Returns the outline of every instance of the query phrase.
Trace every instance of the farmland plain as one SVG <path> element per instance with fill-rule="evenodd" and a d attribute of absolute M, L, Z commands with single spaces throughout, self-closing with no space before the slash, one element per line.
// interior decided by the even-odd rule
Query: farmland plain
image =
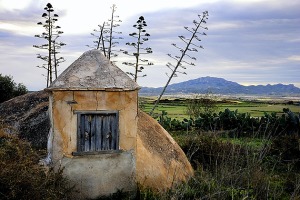
<path fill-rule="evenodd" d="M 221 97 L 213 97 L 217 99 L 217 103 L 218 111 L 223 111 L 227 108 L 231 110 L 238 110 L 239 113 L 249 113 L 253 117 L 260 117 L 267 113 L 269 114 L 274 112 L 279 115 L 283 113 L 283 109 L 286 108 L 290 109 L 293 112 L 300 113 L 300 98 L 286 97 L 244 97 L 246 98 L 236 97 L 225 96 Z M 162 111 L 166 111 L 169 117 L 179 119 L 187 118 L 190 117 L 186 114 L 187 106 L 187 100 L 192 97 L 168 96 L 161 100 L 158 106 L 154 111 L 154 115 L 161 115 Z M 156 98 L 154 97 L 140 97 L 139 101 L 143 111 L 149 113 L 154 105 Z"/>

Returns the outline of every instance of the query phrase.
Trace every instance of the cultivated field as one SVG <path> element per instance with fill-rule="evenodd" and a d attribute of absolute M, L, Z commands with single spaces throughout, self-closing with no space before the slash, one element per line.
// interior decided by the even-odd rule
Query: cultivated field
<path fill-rule="evenodd" d="M 278 114 L 282 114 L 283 108 L 289 108 L 293 112 L 300 113 L 300 98 L 288 97 L 256 97 L 250 96 L 242 98 L 240 97 L 223 96 L 221 97 L 217 97 L 218 105 L 218 111 L 223 111 L 227 108 L 233 111 L 237 109 L 239 113 L 249 113 L 253 117 L 259 117 L 263 116 L 265 112 L 269 114 L 275 112 Z M 187 118 L 190 117 L 186 114 L 186 110 L 187 100 L 191 97 L 182 96 L 184 97 L 178 96 L 176 97 L 172 96 L 162 98 L 159 104 L 154 113 L 157 115 L 161 114 L 162 111 L 166 111 L 169 117 L 179 119 Z M 152 108 L 157 97 L 140 97 L 140 103 L 142 106 L 144 111 L 148 113 Z"/>
<path fill-rule="evenodd" d="M 300 105 L 299 98 L 277 98 L 248 97 L 244 98 L 227 96 L 226 98 L 217 98 L 217 105 L 219 114 L 201 113 L 200 118 L 190 119 L 186 113 L 188 102 L 188 97 L 167 97 L 162 100 L 155 112 L 158 122 L 170 133 L 186 154 L 195 170 L 195 176 L 187 182 L 161 195 L 155 196 L 147 190 L 140 192 L 149 199 L 218 199 L 222 200 L 233 199 L 300 199 L 300 128 L 299 121 Z M 144 111 L 149 112 L 153 106 L 155 98 L 151 97 L 141 97 L 140 104 Z"/>

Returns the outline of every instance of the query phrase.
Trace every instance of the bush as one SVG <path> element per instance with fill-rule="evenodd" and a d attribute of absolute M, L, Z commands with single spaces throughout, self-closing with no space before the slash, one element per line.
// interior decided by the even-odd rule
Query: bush
<path fill-rule="evenodd" d="M 192 119 L 194 118 L 180 120 L 176 119 L 172 119 L 167 116 L 168 112 L 163 111 L 158 121 L 166 130 L 171 131 L 177 131 L 184 130 L 188 131 L 192 130 L 209 132 L 207 131 L 215 132 L 220 131 L 227 132 L 229 137 L 254 137 L 252 136 L 263 138 L 269 136 L 275 136 L 289 134 L 287 135 L 296 134 L 300 134 L 300 113 L 294 113 L 285 107 L 283 110 L 283 114 L 280 116 L 274 112 L 270 114 L 266 113 L 261 117 L 253 117 L 248 113 L 239 113 L 238 110 L 233 111 L 227 108 L 225 110 L 218 113 L 200 113 L 198 118 Z"/>
<path fill-rule="evenodd" d="M 62 175 L 62 169 L 56 174 L 51 168 L 48 172 L 42 166 L 38 165 L 39 157 L 37 153 L 31 148 L 29 144 L 15 137 L 6 135 L 0 129 L 0 199 L 67 199 L 70 195 L 72 189 L 69 185 L 67 181 Z"/>
<path fill-rule="evenodd" d="M 200 117 L 201 114 L 207 115 L 211 115 L 217 111 L 218 110 L 217 101 L 217 97 L 211 93 L 206 93 L 202 98 L 200 95 L 196 95 L 192 98 L 187 100 L 187 107 L 186 112 L 189 116 L 193 118 L 197 118 Z"/>
<path fill-rule="evenodd" d="M 220 137 L 206 133 L 201 135 L 187 135 L 185 140 L 179 140 L 182 148 L 190 159 L 193 166 L 196 171 L 195 175 L 190 181 L 179 186 L 170 192 L 170 198 L 177 199 L 288 199 L 288 197 L 299 197 L 300 178 L 298 169 L 288 170 L 288 166 L 291 168 L 295 167 L 296 159 L 288 165 L 283 163 L 284 159 L 278 159 L 284 150 L 283 146 L 276 152 L 271 153 L 270 149 L 274 148 L 272 141 L 268 139 L 264 140 L 263 144 L 258 148 L 248 144 L 246 140 L 241 141 L 241 144 L 235 144 L 229 140 L 225 141 Z M 287 149 L 294 149 L 292 152 L 297 154 L 294 148 L 299 147 L 296 137 L 291 140 L 293 144 L 288 145 Z M 284 157 L 286 158 L 296 158 L 295 157 Z M 286 168 L 281 168 L 283 164 Z"/>
<path fill-rule="evenodd" d="M 269 153 L 270 156 L 272 156 L 276 157 L 276 159 L 278 162 L 279 160 L 281 165 L 278 167 L 280 171 L 284 171 L 288 170 L 296 172 L 300 172 L 300 139 L 299 135 L 294 134 L 292 135 L 282 135 L 275 138 L 272 143 Z"/>
<path fill-rule="evenodd" d="M 157 200 L 182 199 L 186 200 L 203 199 L 218 199 L 222 200 L 233 199 L 300 199 L 300 170 L 294 165 L 299 159 L 299 137 L 295 135 L 287 135 L 279 137 L 274 140 L 268 139 L 261 140 L 261 145 L 257 146 L 250 145 L 251 140 L 242 140 L 237 144 L 228 138 L 226 140 L 218 135 L 206 132 L 202 134 L 195 134 L 189 133 L 187 136 L 182 133 L 177 135 L 176 139 L 189 158 L 195 170 L 195 174 L 185 183 L 176 185 L 168 191 L 163 193 L 155 193 L 150 189 L 139 187 L 136 195 L 127 194 L 120 191 L 104 199 L 130 199 Z"/>
<path fill-rule="evenodd" d="M 0 75 L 0 95 L 1 93 L 0 99 L 0 103 L 8 100 L 14 97 L 22 95 L 27 93 L 28 91 L 26 87 L 22 84 L 21 83 L 17 84 L 14 82 L 11 76 L 3 76 L 1 73 Z"/>
<path fill-rule="evenodd" d="M 193 124 L 193 120 L 191 119 L 187 119 L 185 118 L 181 121 L 176 119 L 172 119 L 166 115 L 169 114 L 164 110 L 163 110 L 161 115 L 159 116 L 158 121 L 163 128 L 169 131 L 175 131 L 184 130 L 188 131 L 191 130 Z"/>

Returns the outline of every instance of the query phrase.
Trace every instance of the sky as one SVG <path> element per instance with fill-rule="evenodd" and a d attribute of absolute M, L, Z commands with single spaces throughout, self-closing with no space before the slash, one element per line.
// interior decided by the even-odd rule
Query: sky
<path fill-rule="evenodd" d="M 35 56 L 39 53 L 47 55 L 47 51 L 42 51 L 32 46 L 43 44 L 47 41 L 33 36 L 41 33 L 45 30 L 36 23 L 43 20 L 42 15 L 47 2 L 51 3 L 55 11 L 59 16 L 57 23 L 64 32 L 59 39 L 67 45 L 61 48 L 60 55 L 67 60 L 59 65 L 59 75 L 81 55 L 90 49 L 87 45 L 92 46 L 95 39 L 91 34 L 98 26 L 111 17 L 111 5 L 115 4 L 117 8 L 115 13 L 122 21 L 115 31 L 123 32 L 119 36 L 124 38 L 116 45 L 115 50 L 124 49 L 132 53 L 133 49 L 124 44 L 135 41 L 128 34 L 136 31 L 132 25 L 143 15 L 148 25 L 146 29 L 150 35 L 149 41 L 144 43 L 144 47 L 151 47 L 154 53 L 142 56 L 155 64 L 151 66 L 145 66 L 143 73 L 148 76 L 138 78 L 139 86 L 156 87 L 161 87 L 165 85 L 171 71 L 165 66 L 168 62 L 175 64 L 174 60 L 167 55 L 180 56 L 180 51 L 170 44 L 175 43 L 179 46 L 184 47 L 183 43 L 177 36 L 190 37 L 190 33 L 184 29 L 185 25 L 193 29 L 193 20 L 199 20 L 198 15 L 207 10 L 209 15 L 206 25 L 208 30 L 201 29 L 206 35 L 199 35 L 200 41 L 193 41 L 204 48 L 188 55 L 196 58 L 195 66 L 186 66 L 185 75 L 180 73 L 170 83 L 175 83 L 208 76 L 223 78 L 243 85 L 290 84 L 300 87 L 300 0 L 174 0 L 170 1 L 162 0 L 158 1 L 136 0 L 75 0 L 0 0 L 0 74 L 12 76 L 16 83 L 23 83 L 30 91 L 43 90 L 46 86 L 46 70 L 36 67 L 45 63 Z M 130 57 L 120 52 L 118 57 L 112 59 L 120 69 L 126 72 L 132 72 L 132 68 L 122 64 L 126 61 L 132 61 Z"/>

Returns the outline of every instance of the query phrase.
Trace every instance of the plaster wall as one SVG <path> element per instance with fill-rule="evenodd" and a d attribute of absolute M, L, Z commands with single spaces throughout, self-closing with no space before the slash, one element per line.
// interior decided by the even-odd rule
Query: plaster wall
<path fill-rule="evenodd" d="M 137 91 L 53 91 L 50 95 L 50 106 L 52 129 L 52 146 L 51 151 L 53 165 L 65 167 L 64 172 L 71 181 L 76 183 L 76 187 L 81 195 L 85 198 L 95 197 L 112 193 L 118 189 L 131 190 L 135 189 L 136 147 L 137 123 Z M 72 153 L 77 151 L 77 115 L 73 111 L 99 111 L 102 110 L 115 110 L 119 111 L 119 147 L 121 151 L 117 153 L 77 156 L 73 156 Z"/>
<path fill-rule="evenodd" d="M 69 179 L 72 183 L 76 183 L 76 187 L 77 191 L 74 194 L 74 199 L 94 199 L 98 197 L 103 195 L 107 195 L 115 192 L 119 189 L 125 191 L 133 191 L 136 189 L 135 178 L 135 166 L 132 164 L 136 162 L 132 151 L 128 151 L 126 152 L 110 154 L 94 155 L 83 156 L 71 158 L 66 158 L 62 159 L 62 165 L 65 167 L 63 172 Z"/>
<path fill-rule="evenodd" d="M 68 157 L 72 157 L 72 152 L 77 151 L 77 116 L 73 111 L 88 111 L 111 110 L 119 110 L 119 141 L 120 149 L 127 150 L 136 149 L 137 112 L 137 91 L 121 92 L 117 92 L 113 91 L 109 92 L 105 91 L 53 91 L 52 95 L 50 95 L 50 103 L 52 111 L 52 120 L 54 136 L 53 149 L 53 161 L 58 160 L 63 156 Z"/>

